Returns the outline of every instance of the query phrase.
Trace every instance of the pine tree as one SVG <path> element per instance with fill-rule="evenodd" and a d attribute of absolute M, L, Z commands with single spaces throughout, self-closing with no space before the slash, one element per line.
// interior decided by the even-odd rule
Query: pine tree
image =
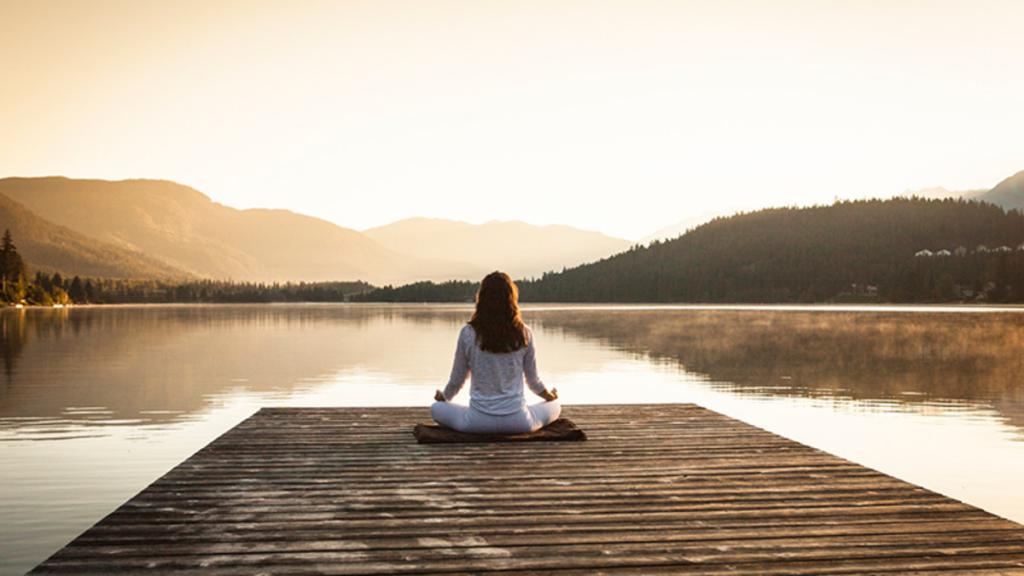
<path fill-rule="evenodd" d="M 68 295 L 72 302 L 77 303 L 84 303 L 87 301 L 85 288 L 79 276 L 77 275 L 73 277 L 68 290 Z"/>
<path fill-rule="evenodd" d="M 12 236 L 9 229 L 6 229 L 0 247 L 0 277 L 6 280 L 16 281 L 19 275 L 23 276 L 25 273 L 25 265 L 14 244 Z"/>
<path fill-rule="evenodd" d="M 18 303 L 25 299 L 26 289 L 26 270 L 25 265 L 15 246 L 9 229 L 6 229 L 0 244 L 0 288 L 2 292 L 0 296 L 5 302 Z"/>

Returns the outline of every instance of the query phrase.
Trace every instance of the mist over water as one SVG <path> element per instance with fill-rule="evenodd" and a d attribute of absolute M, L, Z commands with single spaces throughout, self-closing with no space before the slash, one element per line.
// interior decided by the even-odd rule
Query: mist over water
<path fill-rule="evenodd" d="M 424 420 L 434 390 L 445 384 L 459 326 L 470 316 L 468 306 L 377 305 L 244 305 L 236 306 L 167 306 L 8 310 L 0 312 L 3 363 L 0 394 L 0 573 L 19 573 L 30 568 L 188 456 L 262 406 L 337 406 L 422 405 Z M 547 307 L 526 308 L 523 316 L 536 332 L 540 376 L 568 403 L 694 402 L 1021 522 L 1024 511 L 1024 354 L 1024 314 L 1021 309 L 875 308 Z"/>

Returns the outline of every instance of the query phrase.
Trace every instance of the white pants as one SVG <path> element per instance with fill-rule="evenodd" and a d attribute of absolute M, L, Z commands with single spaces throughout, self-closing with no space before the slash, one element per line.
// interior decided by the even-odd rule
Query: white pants
<path fill-rule="evenodd" d="M 435 402 L 431 407 L 431 413 L 434 420 L 441 424 L 462 432 L 489 434 L 515 434 L 533 432 L 555 421 L 560 416 L 560 403 L 555 400 L 527 406 L 519 412 L 501 416 L 489 415 L 465 405 L 446 402 Z"/>

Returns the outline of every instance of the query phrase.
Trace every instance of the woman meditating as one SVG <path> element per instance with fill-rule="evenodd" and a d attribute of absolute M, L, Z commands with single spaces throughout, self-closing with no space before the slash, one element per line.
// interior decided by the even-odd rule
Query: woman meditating
<path fill-rule="evenodd" d="M 458 431 L 491 434 L 517 434 L 535 431 L 555 421 L 561 412 L 556 389 L 548 390 L 537 375 L 535 346 L 532 331 L 522 321 L 518 305 L 518 289 L 509 276 L 501 272 L 494 272 L 484 277 L 476 296 L 476 309 L 470 320 L 460 331 L 450 378 L 443 392 L 438 389 L 431 410 L 433 420 Z M 471 375 L 469 407 L 449 402 L 464 385 L 467 375 Z M 528 405 L 524 393 L 524 381 L 531 391 L 545 399 L 543 403 Z"/>

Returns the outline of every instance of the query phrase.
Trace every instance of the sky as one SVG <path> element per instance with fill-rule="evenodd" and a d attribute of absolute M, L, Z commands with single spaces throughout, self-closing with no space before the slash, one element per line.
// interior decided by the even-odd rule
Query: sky
<path fill-rule="evenodd" d="M 987 188 L 1024 167 L 1024 2 L 975 0 L 960 2 L 895 0 L 687 1 L 624 0 L 619 2 L 548 0 L 282 1 L 0 0 L 0 176 L 62 175 L 86 178 L 163 178 L 188 184 L 229 206 L 287 208 L 360 230 L 415 215 L 479 222 L 495 219 L 571 225 L 635 240 L 681 220 L 767 206 L 831 203 L 835 198 L 885 197 L 922 187 Z"/>

